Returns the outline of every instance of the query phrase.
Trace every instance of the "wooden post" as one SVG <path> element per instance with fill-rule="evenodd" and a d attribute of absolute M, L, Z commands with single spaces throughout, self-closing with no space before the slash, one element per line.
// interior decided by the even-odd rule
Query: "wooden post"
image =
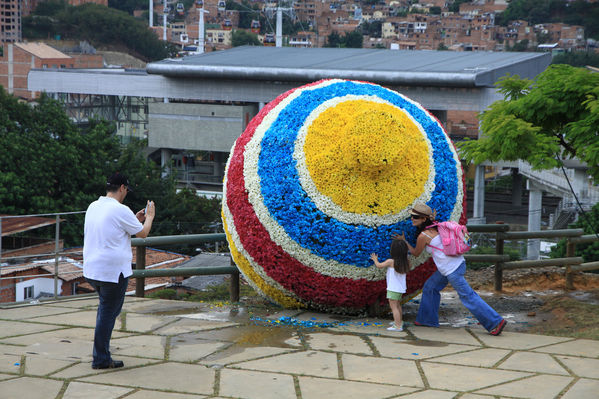
<path fill-rule="evenodd" d="M 495 291 L 500 292 L 502 291 L 503 265 L 503 262 L 497 262 L 495 265 L 494 287 Z M 504 235 L 501 231 L 496 234 L 496 254 L 503 255 L 504 249 Z"/>
<path fill-rule="evenodd" d="M 565 280 L 566 290 L 572 290 L 574 289 L 573 280 L 573 275 L 572 268 L 571 264 L 566 266 L 565 276 Z M 566 257 L 574 257 L 575 255 L 575 250 L 576 244 L 568 240 L 567 242 L 566 253 Z"/>
<path fill-rule="evenodd" d="M 239 302 L 240 298 L 240 282 L 239 278 L 240 274 L 238 270 L 234 273 L 231 273 L 230 278 L 230 300 L 232 303 Z M 231 266 L 236 266 L 232 258 L 231 259 Z"/>
<path fill-rule="evenodd" d="M 136 270 L 141 270 L 145 269 L 146 265 L 146 246 L 138 246 L 136 250 Z M 145 278 L 139 278 L 139 276 L 136 280 L 136 296 L 143 298 L 145 295 Z"/>

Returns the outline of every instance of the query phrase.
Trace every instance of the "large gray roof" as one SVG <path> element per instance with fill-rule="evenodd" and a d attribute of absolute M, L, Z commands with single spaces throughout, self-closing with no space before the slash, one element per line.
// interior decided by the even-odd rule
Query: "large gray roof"
<path fill-rule="evenodd" d="M 147 73 L 176 77 L 217 78 L 255 80 L 288 81 L 309 82 L 325 78 L 335 78 L 364 80 L 383 84 L 464 87 L 492 87 L 500 77 L 508 72 L 522 77 L 533 78 L 550 64 L 551 56 L 547 53 L 505 52 L 470 52 L 363 49 L 265 47 L 243 46 L 224 51 L 213 52 L 189 56 L 178 59 L 169 59 L 147 64 Z"/>

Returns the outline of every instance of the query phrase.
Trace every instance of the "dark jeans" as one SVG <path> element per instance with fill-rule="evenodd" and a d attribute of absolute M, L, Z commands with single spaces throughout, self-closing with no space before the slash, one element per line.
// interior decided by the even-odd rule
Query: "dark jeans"
<path fill-rule="evenodd" d="M 94 338 L 93 356 L 92 367 L 98 367 L 105 366 L 109 364 L 111 360 L 110 349 L 110 340 L 116 319 L 121 311 L 128 283 L 128 278 L 124 278 L 121 272 L 118 283 L 106 282 L 89 279 L 85 279 L 94 287 L 99 297 L 99 305 L 97 311 L 97 315 Z"/>

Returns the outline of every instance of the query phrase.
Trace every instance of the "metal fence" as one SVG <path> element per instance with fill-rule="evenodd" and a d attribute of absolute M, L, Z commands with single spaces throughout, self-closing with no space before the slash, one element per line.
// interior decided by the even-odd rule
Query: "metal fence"
<path fill-rule="evenodd" d="M 510 226 L 506 224 L 490 224 L 480 225 L 472 224 L 467 226 L 470 233 L 482 233 L 486 235 L 494 235 L 494 240 L 487 239 L 487 243 L 494 244 L 495 253 L 481 254 L 466 254 L 465 259 L 469 262 L 490 262 L 495 264 L 494 277 L 494 287 L 496 291 L 501 291 L 504 271 L 525 268 L 552 266 L 564 267 L 566 276 L 566 289 L 573 289 L 573 274 L 580 271 L 599 270 L 599 261 L 584 262 L 582 258 L 574 256 L 577 244 L 598 242 L 599 238 L 595 235 L 583 235 L 583 229 L 548 230 L 538 231 L 510 231 Z M 186 268 L 158 269 L 146 269 L 146 250 L 147 246 L 158 247 L 180 244 L 193 244 L 225 241 L 225 233 L 216 233 L 212 234 L 203 234 L 149 237 L 144 239 L 138 238 L 132 238 L 132 246 L 137 247 L 136 256 L 136 266 L 132 277 L 136 279 L 136 296 L 144 297 L 145 278 L 152 277 L 164 277 L 230 274 L 230 296 L 232 301 L 237 302 L 239 298 L 239 271 L 231 260 L 231 266 L 200 267 Z M 565 257 L 548 259 L 511 261 L 509 255 L 504 252 L 506 241 L 541 239 L 567 239 L 567 251 Z M 57 291 L 59 275 L 58 266 L 60 256 L 74 252 L 61 250 L 59 245 L 60 229 L 62 218 L 68 215 L 83 214 L 83 212 L 75 212 L 13 216 L 0 216 L 0 238 L 2 235 L 2 219 L 37 216 L 45 217 L 50 216 L 55 218 L 55 225 L 54 250 L 50 253 L 9 257 L 3 256 L 2 249 L 2 240 L 0 239 L 0 268 L 15 267 L 2 262 L 9 262 L 22 259 L 44 256 L 54 256 L 54 300 L 59 296 Z M 45 275 L 29 275 L 17 277 L 1 277 L 1 280 L 49 276 Z"/>

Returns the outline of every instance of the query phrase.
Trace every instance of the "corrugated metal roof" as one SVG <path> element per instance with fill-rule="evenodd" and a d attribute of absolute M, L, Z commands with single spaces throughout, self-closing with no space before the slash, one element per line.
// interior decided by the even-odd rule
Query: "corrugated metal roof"
<path fill-rule="evenodd" d="M 26 216 L 24 217 L 12 217 L 2 218 L 1 223 L 2 236 L 6 236 L 34 229 L 45 226 L 51 225 L 56 223 L 56 218 L 48 218 L 36 216 Z M 11 215 L 0 215 L 1 216 L 13 216 Z"/>
<path fill-rule="evenodd" d="M 48 45 L 43 43 L 38 42 L 36 43 L 15 43 L 14 45 L 42 59 L 47 58 L 51 58 L 70 59 L 73 58 L 59 51 Z"/>
<path fill-rule="evenodd" d="M 365 80 L 384 84 L 470 87 L 483 86 L 492 87 L 505 72 L 516 73 L 523 77 L 534 77 L 548 66 L 551 60 L 550 54 L 544 53 L 512 52 L 470 52 L 361 49 L 269 47 L 244 46 L 226 50 L 188 56 L 180 59 L 169 59 L 147 64 L 147 73 L 178 77 L 191 77 L 293 81 L 311 81 L 327 78 L 335 78 Z"/>

